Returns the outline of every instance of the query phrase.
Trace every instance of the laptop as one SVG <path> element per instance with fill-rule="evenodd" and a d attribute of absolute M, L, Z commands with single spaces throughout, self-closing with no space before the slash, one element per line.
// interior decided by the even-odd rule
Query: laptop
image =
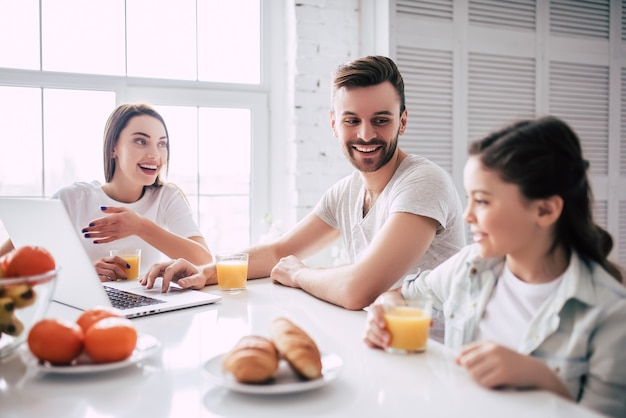
<path fill-rule="evenodd" d="M 40 246 L 48 250 L 54 258 L 59 270 L 53 297 L 54 301 L 82 310 L 103 306 L 113 307 L 120 310 L 126 317 L 131 318 L 214 303 L 221 300 L 221 296 L 190 289 L 183 289 L 175 284 L 171 284 L 168 292 L 162 293 L 159 278 L 152 289 L 147 289 L 136 280 L 109 282 L 101 282 L 74 226 L 62 202 L 56 199 L 0 198 L 0 218 L 15 248 L 27 245 Z M 122 306 L 115 302 L 120 297 L 127 300 Z"/>

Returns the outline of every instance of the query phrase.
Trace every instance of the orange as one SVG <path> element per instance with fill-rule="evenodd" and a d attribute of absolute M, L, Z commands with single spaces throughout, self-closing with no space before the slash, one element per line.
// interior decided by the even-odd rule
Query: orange
<path fill-rule="evenodd" d="M 11 252 L 8 258 L 6 266 L 6 275 L 9 277 L 18 277 L 42 274 L 55 269 L 55 261 L 52 255 L 45 248 L 36 246 L 22 246 Z"/>
<path fill-rule="evenodd" d="M 83 348 L 84 335 L 81 328 L 77 324 L 73 322 L 55 319 L 47 318 L 39 321 L 32 327 L 29 333 L 27 341 L 30 350 L 34 356 L 41 360 L 60 365 L 69 364 L 80 354 Z"/>
<path fill-rule="evenodd" d="M 89 328 L 85 334 L 85 351 L 94 362 L 99 363 L 104 363 L 120 361 L 124 360 L 131 356 L 136 346 L 138 336 L 137 332 L 132 323 L 129 319 L 122 317 L 109 317 L 100 320 L 95 323 Z"/>
<path fill-rule="evenodd" d="M 12 253 L 10 252 L 2 256 L 0 256 L 0 278 L 6 277 L 7 275 L 7 267 L 9 256 Z"/>
<path fill-rule="evenodd" d="M 111 308 L 107 307 L 98 307 L 84 311 L 78 318 L 76 322 L 82 329 L 84 333 L 94 324 L 99 321 L 105 318 L 112 317 L 121 317 L 123 316 Z"/>

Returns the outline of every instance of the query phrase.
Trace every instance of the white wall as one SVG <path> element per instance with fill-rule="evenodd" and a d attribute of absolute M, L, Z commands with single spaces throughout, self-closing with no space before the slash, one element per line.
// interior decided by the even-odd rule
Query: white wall
<path fill-rule="evenodd" d="M 278 87 L 272 91 L 271 140 L 272 169 L 273 194 L 271 198 L 271 217 L 278 225 L 277 233 L 283 232 L 311 211 L 325 190 L 339 179 L 352 171 L 352 167 L 346 160 L 336 139 L 332 134 L 329 117 L 330 101 L 330 74 L 336 66 L 359 56 L 360 42 L 360 2 L 356 0 L 285 0 L 284 9 L 279 6 L 273 12 L 280 13 L 281 24 L 273 28 L 272 42 L 274 46 L 281 45 L 282 56 L 275 48 L 272 52 L 272 85 Z M 327 263 L 329 251 L 312 260 Z"/>

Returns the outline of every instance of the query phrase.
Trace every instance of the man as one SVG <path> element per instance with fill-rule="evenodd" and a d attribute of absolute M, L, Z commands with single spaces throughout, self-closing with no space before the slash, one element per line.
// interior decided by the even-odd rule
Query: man
<path fill-rule="evenodd" d="M 398 138 L 406 131 L 407 117 L 403 80 L 394 62 L 386 57 L 370 56 L 339 66 L 333 76 L 333 90 L 330 116 L 332 131 L 339 140 L 346 156 L 356 169 L 354 173 L 341 180 L 328 190 L 312 212 L 276 241 L 250 248 L 248 279 L 270 276 L 273 282 L 302 289 L 314 296 L 345 308 L 355 310 L 364 308 L 409 273 L 433 268 L 458 251 L 465 243 L 461 203 L 451 178 L 443 169 L 423 157 L 408 155 L 398 147 Z M 215 264 L 198 267 L 180 259 L 154 265 L 142 282 L 150 288 L 157 277 L 163 276 L 163 291 L 167 290 L 170 281 L 174 280 L 183 287 L 199 288 L 216 282 Z M 314 268 L 306 266 L 302 261 L 333 242 L 341 236 L 350 257 L 350 264 L 329 268 Z"/>

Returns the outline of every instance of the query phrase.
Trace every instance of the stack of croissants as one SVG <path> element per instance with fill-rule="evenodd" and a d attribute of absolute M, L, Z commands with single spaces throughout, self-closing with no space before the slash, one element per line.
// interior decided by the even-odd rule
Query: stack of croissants
<path fill-rule="evenodd" d="M 284 358 L 297 375 L 306 380 L 316 379 L 322 376 L 322 365 L 320 351 L 311 337 L 299 327 L 287 318 L 279 317 L 272 320 L 270 326 L 270 338 L 258 335 L 249 335 L 242 337 L 224 357 L 222 363 L 224 370 L 232 374 L 236 381 L 242 383 L 251 383 L 256 384 L 271 381 L 278 369 L 280 359 Z"/>

